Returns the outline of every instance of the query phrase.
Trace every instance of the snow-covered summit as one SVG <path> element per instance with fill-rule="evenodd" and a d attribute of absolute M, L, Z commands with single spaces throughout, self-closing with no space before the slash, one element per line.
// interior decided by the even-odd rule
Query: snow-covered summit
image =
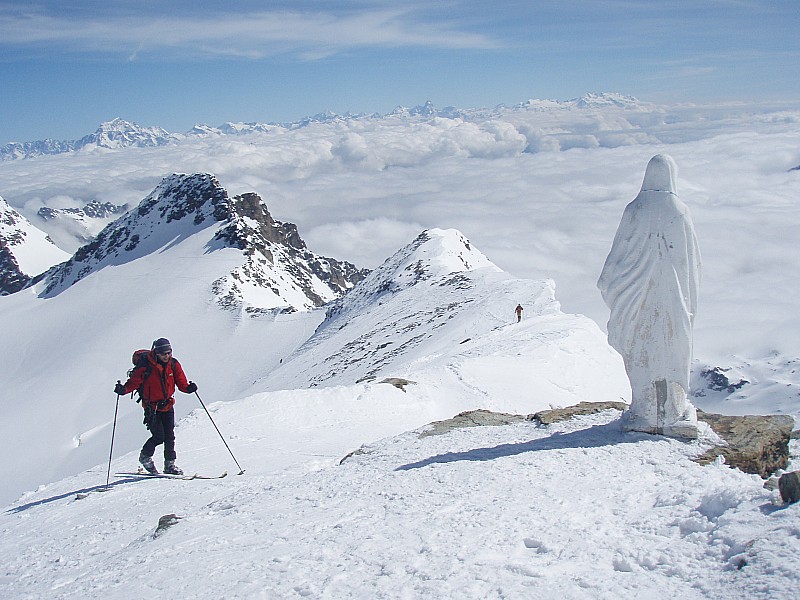
<path fill-rule="evenodd" d="M 40 274 L 54 264 L 67 260 L 69 255 L 57 247 L 46 234 L 34 226 L 0 196 L 0 295 L 13 293 L 23 288 L 33 276 Z"/>
<path fill-rule="evenodd" d="M 102 230 L 92 242 L 80 248 L 70 260 L 43 275 L 42 295 L 52 297 L 90 274 L 107 266 L 123 264 L 178 245 L 196 234 L 205 236 L 201 252 L 207 253 L 226 248 L 240 250 L 242 263 L 237 269 L 213 282 L 212 288 L 219 304 L 227 308 L 258 310 L 280 307 L 291 310 L 312 308 L 334 299 L 366 275 L 351 264 L 317 256 L 307 249 L 294 225 L 275 221 L 258 195 L 253 194 L 231 197 L 214 176 L 207 173 L 169 175 L 134 209 Z"/>
<path fill-rule="evenodd" d="M 11 142 L 0 147 L 0 160 L 10 160 L 31 158 L 41 156 L 72 152 L 86 148 L 120 149 L 127 147 L 151 147 L 162 146 L 177 141 L 181 136 L 171 133 L 160 127 L 144 127 L 132 122 L 119 118 L 101 123 L 95 131 L 77 140 L 56 140 L 48 139 L 36 141 L 20 142 Z"/>
<path fill-rule="evenodd" d="M 412 287 L 421 281 L 444 277 L 452 273 L 468 271 L 484 267 L 500 271 L 491 261 L 472 245 L 462 233 L 454 229 L 445 230 L 434 228 L 422 232 L 413 241 L 396 252 L 370 274 L 365 280 L 330 309 L 330 313 L 350 312 L 375 301 L 384 294 L 395 294 L 404 289 Z"/>
<path fill-rule="evenodd" d="M 636 97 L 615 93 L 587 93 L 580 97 L 569 101 L 569 104 L 573 104 L 580 108 L 599 108 L 612 106 L 623 108 L 639 108 L 642 104 Z"/>
<path fill-rule="evenodd" d="M 76 149 L 91 147 L 114 149 L 133 146 L 138 147 L 148 147 L 161 146 L 175 140 L 175 136 L 160 127 L 144 127 L 132 122 L 127 121 L 120 118 L 115 118 L 110 121 L 103 122 L 94 133 L 85 136 L 76 142 Z"/>

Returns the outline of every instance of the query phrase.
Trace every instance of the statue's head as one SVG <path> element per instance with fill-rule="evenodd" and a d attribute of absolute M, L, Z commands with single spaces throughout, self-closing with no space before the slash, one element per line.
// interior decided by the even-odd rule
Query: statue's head
<path fill-rule="evenodd" d="M 666 154 L 660 154 L 652 157 L 647 166 L 642 186 L 641 191 L 660 191 L 672 193 L 677 195 L 677 189 L 676 182 L 678 168 L 673 158 Z"/>

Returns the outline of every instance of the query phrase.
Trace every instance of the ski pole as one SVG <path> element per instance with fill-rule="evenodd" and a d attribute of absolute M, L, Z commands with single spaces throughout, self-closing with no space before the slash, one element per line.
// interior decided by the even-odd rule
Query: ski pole
<path fill-rule="evenodd" d="M 110 473 L 112 458 L 115 433 L 118 412 L 119 400 L 120 395 L 118 393 L 116 396 L 116 402 L 114 418 L 112 431 L 111 446 L 109 455 L 108 468 L 107 474 L 106 489 L 108 488 L 110 479 Z M 122 383 L 119 380 L 118 383 Z"/>
<path fill-rule="evenodd" d="M 198 392 L 194 391 L 195 394 L 210 420 L 214 426 L 217 432 L 220 436 L 222 440 L 240 471 L 237 475 L 241 475 L 245 472 L 239 464 L 230 448 L 228 444 L 225 440 L 216 424 L 210 414 L 208 410 L 200 397 Z"/>

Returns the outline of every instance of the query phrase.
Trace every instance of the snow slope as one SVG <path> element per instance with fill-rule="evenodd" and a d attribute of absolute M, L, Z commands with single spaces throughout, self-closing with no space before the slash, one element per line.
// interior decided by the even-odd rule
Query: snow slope
<path fill-rule="evenodd" d="M 212 407 L 212 415 L 247 473 L 210 481 L 180 481 L 113 476 L 109 491 L 92 493 L 105 485 L 105 464 L 28 494 L 2 514 L 0 594 L 5 598 L 77 598 L 95 595 L 124 600 L 152 596 L 210 598 L 496 598 L 741 599 L 795 597 L 800 591 L 800 560 L 796 551 L 800 528 L 800 504 L 781 508 L 759 478 L 717 463 L 702 467 L 689 460 L 712 442 L 709 429 L 694 443 L 620 431 L 616 410 L 540 428 L 531 423 L 462 429 L 444 435 L 419 437 L 414 431 L 373 441 L 339 465 L 340 459 L 363 443 L 432 416 L 436 405 L 452 412 L 474 401 L 492 407 L 492 397 L 466 395 L 462 388 L 419 384 L 402 391 L 386 384 L 368 383 L 343 387 L 263 393 Z M 211 473 L 238 471 L 204 414 L 197 410 L 180 424 L 178 438 L 183 467 Z M 521 386 L 505 406 L 525 410 L 534 407 Z M 134 452 L 114 461 L 113 472 L 133 469 L 137 457 Z M 501 379 L 510 387 L 505 370 L 480 379 L 490 389 Z M 162 516 L 176 515 L 170 528 L 157 528 Z"/>
<path fill-rule="evenodd" d="M 0 453 L 16 457 L 0 464 L 0 499 L 5 501 L 34 486 L 92 466 L 107 450 L 112 414 L 103 409 L 114 403 L 114 381 L 126 378 L 133 350 L 149 347 L 154 339 L 169 336 L 187 373 L 210 398 L 230 400 L 308 338 L 324 315 L 306 309 L 341 294 L 348 282 L 340 263 L 311 254 L 290 224 L 271 223 L 292 233 L 293 248 L 260 239 L 260 224 L 233 211 L 236 201 L 208 174 L 170 176 L 134 210 L 103 230 L 92 244 L 83 247 L 70 260 L 53 268 L 36 286 L 2 298 L 0 318 L 2 360 L 0 364 L 0 405 L 6 418 L 0 421 Z M 140 408 L 128 399 L 121 408 L 119 448 L 127 451 L 140 443 Z M 183 402 L 176 408 L 179 418 L 196 405 Z M 254 248 L 250 242 L 258 237 L 260 247 Z M 341 279 L 331 284 L 333 273 Z"/>

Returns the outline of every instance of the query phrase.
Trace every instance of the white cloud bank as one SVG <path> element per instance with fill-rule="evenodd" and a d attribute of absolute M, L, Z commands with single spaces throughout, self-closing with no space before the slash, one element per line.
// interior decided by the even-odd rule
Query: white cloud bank
<path fill-rule="evenodd" d="M 500 268 L 523 278 L 554 278 L 565 311 L 586 314 L 603 326 L 608 316 L 595 284 L 625 205 L 637 194 L 648 158 L 662 151 L 673 155 L 679 167 L 678 192 L 691 209 L 700 242 L 705 270 L 696 325 L 696 355 L 712 362 L 728 356 L 777 353 L 800 357 L 800 321 L 793 306 L 800 293 L 800 271 L 793 242 L 800 217 L 800 171 L 790 171 L 800 164 L 800 111 L 797 107 L 723 106 L 569 106 L 533 100 L 521 106 L 464 119 L 388 117 L 337 121 L 293 129 L 274 128 L 269 133 L 189 139 L 165 148 L 86 152 L 0 163 L 0 194 L 35 222 L 34 207 L 63 204 L 64 199 L 137 204 L 170 172 L 212 171 L 232 194 L 254 191 L 262 195 L 276 219 L 297 223 L 301 235 L 314 251 L 375 268 L 413 234 L 426 227 L 458 228 Z"/>

